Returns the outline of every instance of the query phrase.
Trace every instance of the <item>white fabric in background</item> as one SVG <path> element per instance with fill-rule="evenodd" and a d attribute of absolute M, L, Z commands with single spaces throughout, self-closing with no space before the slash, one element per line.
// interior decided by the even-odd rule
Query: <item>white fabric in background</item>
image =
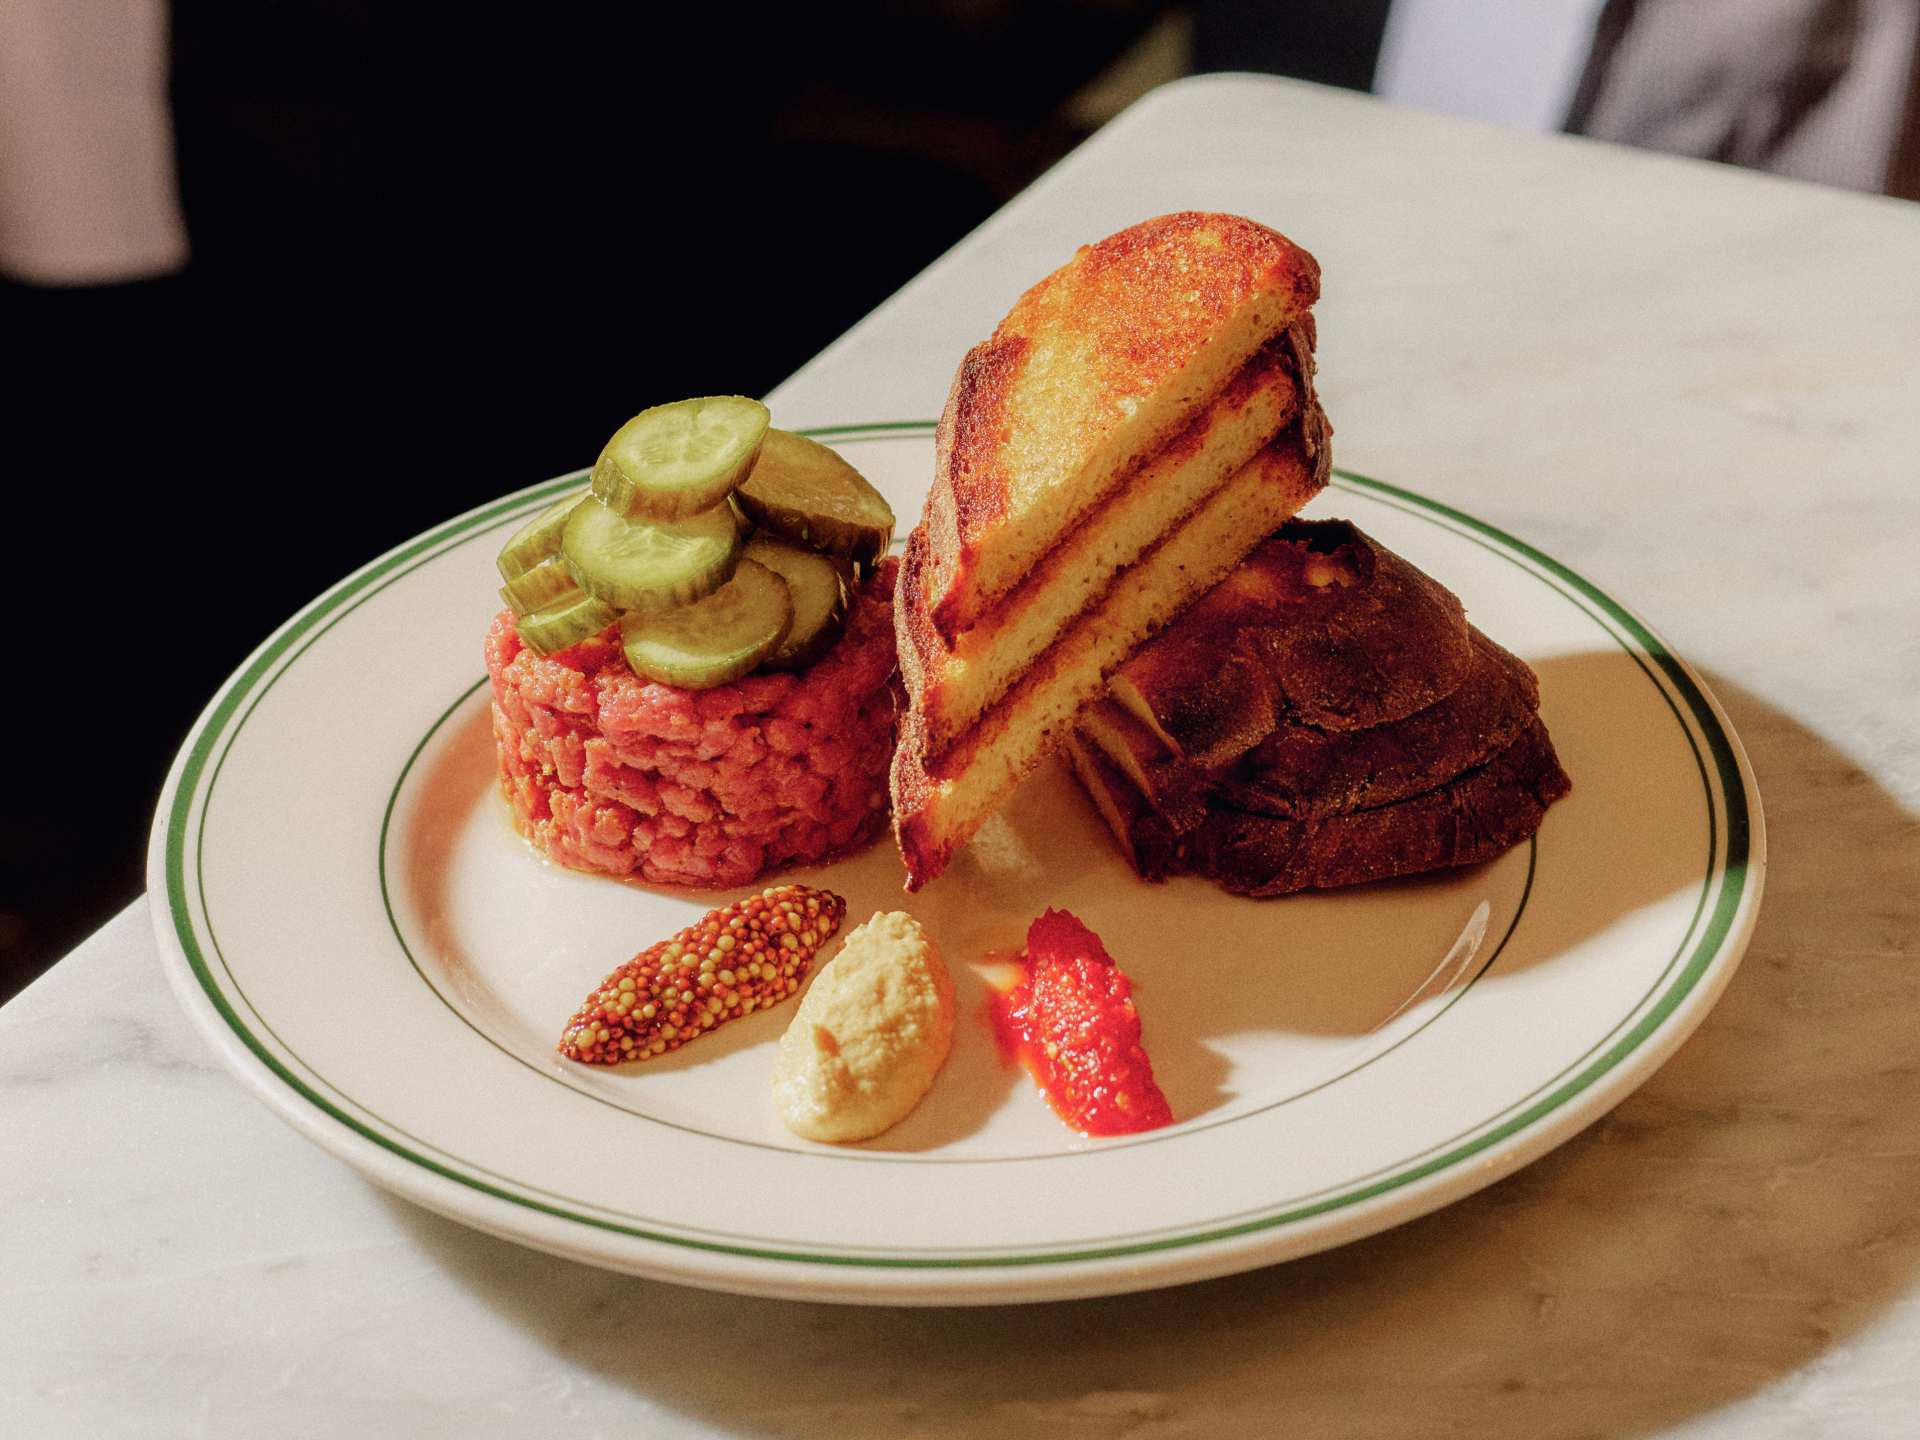
<path fill-rule="evenodd" d="M 1394 103 L 1536 131 L 1558 130 L 1563 122 L 1589 52 L 1601 0 L 1393 0 L 1373 81 L 1374 93 Z"/>
<path fill-rule="evenodd" d="M 187 257 L 187 239 L 178 201 L 171 122 L 167 103 L 168 27 L 166 0 L 0 0 L 0 272 L 19 280 L 48 285 L 87 285 L 139 279 L 176 270 Z"/>
<path fill-rule="evenodd" d="M 1577 128 L 1591 136 L 1670 152 L 1723 159 L 1791 176 L 1875 192 L 1887 185 L 1901 135 L 1920 33 L 1920 6 L 1913 0 L 1852 0 L 1851 4 L 1824 6 L 1813 0 L 1643 0 L 1606 63 L 1596 100 Z"/>

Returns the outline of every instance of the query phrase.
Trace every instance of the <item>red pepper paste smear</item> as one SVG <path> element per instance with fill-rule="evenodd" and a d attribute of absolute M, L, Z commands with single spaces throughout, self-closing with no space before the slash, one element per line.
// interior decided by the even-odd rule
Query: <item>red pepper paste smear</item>
<path fill-rule="evenodd" d="M 1002 1045 L 1026 1066 L 1063 1122 L 1089 1136 L 1106 1136 L 1139 1132 L 1171 1124 L 1173 1116 L 1141 1043 L 1141 1023 L 1131 996 L 1132 984 L 1107 952 L 1100 939 L 1070 912 L 1050 909 L 1031 924 L 1022 958 L 1026 971 L 1018 984 L 993 1000 L 993 1017 Z"/>
<path fill-rule="evenodd" d="M 791 997 L 845 914 L 845 901 L 835 893 L 787 884 L 719 909 L 667 940 L 650 947 L 612 972 L 585 1001 L 566 1026 L 557 1049 L 566 1058 L 588 1064 L 612 1065 L 660 1056 L 733 1019 Z"/>

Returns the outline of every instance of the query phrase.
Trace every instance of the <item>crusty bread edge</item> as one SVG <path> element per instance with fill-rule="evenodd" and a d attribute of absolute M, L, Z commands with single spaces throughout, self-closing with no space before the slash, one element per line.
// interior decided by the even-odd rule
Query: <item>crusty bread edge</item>
<path fill-rule="evenodd" d="M 1007 441 L 1009 396 L 1034 339 L 1020 328 L 1043 291 L 1062 283 L 1073 268 L 1105 248 L 1139 243 L 1139 236 L 1203 222 L 1224 223 L 1273 250 L 1268 272 L 1275 312 L 1270 323 L 1247 339 L 1243 351 L 1227 365 L 1221 384 L 1257 349 L 1288 327 L 1304 327 L 1307 347 L 1312 346 L 1311 308 L 1319 296 L 1320 270 L 1314 256 L 1277 231 L 1241 216 L 1177 212 L 1152 218 L 1076 251 L 1076 256 L 1026 290 L 990 338 L 969 350 L 958 367 L 936 430 L 936 465 L 922 520 L 934 537 L 928 613 L 938 633 L 949 638 L 971 625 L 999 595 L 982 592 L 976 578 L 979 539 L 997 517 L 996 508 L 975 492 L 1000 493 L 1005 487 L 958 482 L 961 471 L 990 473 L 994 455 Z M 1147 438 L 1155 444 L 1187 423 L 1221 387 L 1217 386 L 1168 419 L 1164 434 Z"/>
<path fill-rule="evenodd" d="M 922 613 L 927 534 L 918 526 L 908 539 L 896 593 L 895 614 L 909 703 L 901 720 L 890 776 L 896 839 L 907 871 L 906 890 L 915 892 L 942 872 L 958 850 L 1012 788 L 1072 732 L 1070 720 L 1015 766 L 1017 771 L 969 825 L 941 825 L 938 814 L 944 782 L 936 770 L 959 762 L 1005 721 L 1028 687 L 1038 682 L 1034 672 L 1001 699 L 959 744 L 937 757 L 931 751 L 915 694 L 916 679 L 904 657 L 912 642 L 907 630 Z M 1248 535 L 1239 550 L 1219 553 L 1206 576 L 1198 579 L 1180 605 L 1157 621 L 1164 626 L 1189 602 L 1217 582 L 1272 530 L 1324 488 L 1330 468 L 1329 427 L 1315 402 L 1250 464 L 1269 467 L 1277 483 L 1288 488 L 1276 497 L 1271 527 Z M 1105 603 L 1090 608 L 1062 634 L 1061 644 L 1083 626 L 1100 625 Z M 1177 534 L 1175 530 L 1134 563 L 1144 565 Z M 1088 694 L 1078 697 L 1080 706 L 1096 697 L 1103 673 Z"/>
<path fill-rule="evenodd" d="M 918 604 L 899 631 L 901 664 L 911 671 L 918 709 L 926 718 L 929 742 L 936 750 L 950 743 L 1017 679 L 1017 673 L 989 684 L 984 696 L 963 708 L 953 671 L 963 653 L 992 676 L 1026 660 L 1024 652 L 997 648 L 1006 637 L 1020 633 L 1001 623 L 1011 609 L 1050 600 L 1052 591 L 1073 583 L 1060 573 L 1060 565 L 1097 554 L 1101 543 L 1093 536 L 1109 510 L 1127 500 L 1132 490 L 1109 496 L 1082 520 L 1075 532 L 1041 559 L 1025 580 L 972 629 L 949 644 Z M 1174 528 L 1300 416 L 1312 381 L 1302 377 L 1297 336 L 1283 334 L 1264 348 L 1231 380 L 1225 390 L 1164 449 L 1148 457 L 1134 471 L 1135 483 L 1162 483 L 1160 468 L 1170 455 L 1184 461 L 1213 443 L 1213 426 L 1231 426 L 1240 412 L 1272 395 L 1284 396 L 1271 429 L 1225 458 L 1227 463 L 1210 486 L 1192 495 L 1165 527 Z M 1119 566 L 1103 566 L 1058 629 L 1063 629 L 1100 599 L 1115 570 L 1138 558 L 1144 546 L 1127 554 Z"/>

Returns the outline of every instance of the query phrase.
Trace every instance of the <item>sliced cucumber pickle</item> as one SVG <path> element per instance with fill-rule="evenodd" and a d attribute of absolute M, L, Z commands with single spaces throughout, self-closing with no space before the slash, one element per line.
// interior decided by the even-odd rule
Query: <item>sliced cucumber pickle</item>
<path fill-rule="evenodd" d="M 623 515 L 656 520 L 678 520 L 712 508 L 724 500 L 749 473 L 768 433 L 769 411 L 761 402 L 736 395 L 688 399 L 647 409 L 623 424 L 602 450 L 591 474 L 591 492 L 607 507 Z"/>
<path fill-rule="evenodd" d="M 565 495 L 539 512 L 510 538 L 497 556 L 497 566 L 503 579 L 510 582 L 560 552 L 561 538 L 568 514 L 589 492 L 581 490 Z"/>
<path fill-rule="evenodd" d="M 742 551 L 742 560 L 755 562 L 775 572 L 785 581 L 793 601 L 793 622 L 782 643 L 762 662 L 767 669 L 801 670 L 818 661 L 840 636 L 850 597 L 839 561 L 765 536 L 752 539 Z"/>
<path fill-rule="evenodd" d="M 524 642 L 538 654 L 549 655 L 591 638 L 607 628 L 620 616 L 613 607 L 577 588 L 570 594 L 540 609 L 518 617 L 517 628 Z"/>
<path fill-rule="evenodd" d="M 562 556 L 557 554 L 509 580 L 499 591 L 503 599 L 518 617 L 548 606 L 559 599 L 582 590 Z"/>
<path fill-rule="evenodd" d="M 793 622 L 795 607 L 785 582 L 774 571 L 754 561 L 742 559 L 730 581 L 705 598 L 677 608 L 644 615 L 628 614 L 621 618 L 622 643 L 630 668 L 643 678 L 691 689 L 709 689 L 744 677 L 779 647 Z"/>
<path fill-rule="evenodd" d="M 741 541 L 733 509 L 723 503 L 683 520 L 658 522 L 625 518 L 595 500 L 578 506 L 567 519 L 561 547 L 573 574 L 588 592 L 621 610 L 649 612 L 686 604 L 716 591 L 732 577 Z"/>
<path fill-rule="evenodd" d="M 885 498 L 855 469 L 830 448 L 791 432 L 770 428 L 753 469 L 735 494 L 744 511 L 758 524 L 794 542 L 869 565 L 887 553 L 896 519 Z"/>

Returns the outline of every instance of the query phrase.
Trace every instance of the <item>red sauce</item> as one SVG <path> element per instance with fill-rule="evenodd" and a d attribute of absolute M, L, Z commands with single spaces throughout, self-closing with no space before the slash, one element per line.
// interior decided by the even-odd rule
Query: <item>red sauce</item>
<path fill-rule="evenodd" d="M 1090 1137 L 1123 1134 L 1158 1128 L 1173 1122 L 1170 1107 L 1153 1076 L 1151 1063 L 1141 1044 L 1141 1027 L 1129 979 L 1116 965 L 1097 936 L 1069 912 L 1050 909 L 1030 925 L 1019 983 L 993 1000 L 993 1019 L 1003 1047 L 1029 1069 L 1061 1120 Z"/>

